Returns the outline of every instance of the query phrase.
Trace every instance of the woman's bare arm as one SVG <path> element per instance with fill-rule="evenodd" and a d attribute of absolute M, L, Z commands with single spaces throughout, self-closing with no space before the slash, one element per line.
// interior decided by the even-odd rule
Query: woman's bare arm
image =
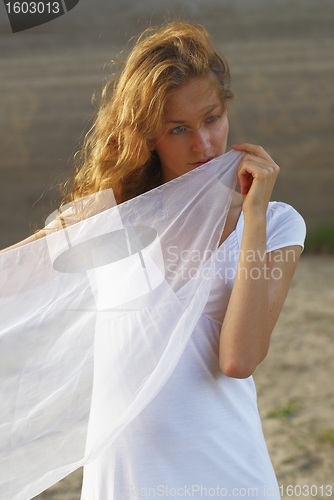
<path fill-rule="evenodd" d="M 0 251 L 0 253 L 4 253 L 13 249 L 21 247 L 29 243 L 36 241 L 41 238 L 46 236 L 46 231 L 47 230 L 43 229 L 17 243 L 6 248 Z"/>
<path fill-rule="evenodd" d="M 258 255 L 266 255 L 265 259 L 259 257 L 256 261 L 250 262 L 246 260 L 246 253 L 239 259 L 235 282 L 221 331 L 220 342 L 220 367 L 225 375 L 235 378 L 245 378 L 253 374 L 257 366 L 265 357 L 268 351 L 271 334 L 281 311 L 291 283 L 301 252 L 301 246 L 293 246 L 277 250 L 269 254 L 263 253 Z M 246 234 L 243 240 L 248 243 Z"/>
<path fill-rule="evenodd" d="M 242 144 L 234 147 L 248 153 L 243 159 L 238 170 L 238 180 L 244 199 L 243 203 L 244 227 L 236 276 L 233 288 L 221 331 L 220 339 L 219 358 L 220 367 L 225 375 L 236 378 L 245 378 L 251 375 L 267 354 L 271 333 L 283 306 L 301 251 L 299 246 L 290 247 L 266 254 L 266 216 L 267 208 L 272 191 L 279 169 L 267 153 L 261 147 L 248 144 Z M 282 253 L 283 257 L 275 260 L 275 255 L 278 251 Z"/>

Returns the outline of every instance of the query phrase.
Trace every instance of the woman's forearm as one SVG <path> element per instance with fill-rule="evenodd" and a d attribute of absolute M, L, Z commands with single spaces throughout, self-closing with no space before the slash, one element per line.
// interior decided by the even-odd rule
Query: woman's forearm
<path fill-rule="evenodd" d="M 269 296 L 268 269 L 266 265 L 266 219 L 264 215 L 245 218 L 244 228 L 234 286 L 232 292 L 221 331 L 220 342 L 220 367 L 226 375 L 243 378 L 252 374 L 257 366 L 265 356 L 269 345 L 271 329 Z"/>

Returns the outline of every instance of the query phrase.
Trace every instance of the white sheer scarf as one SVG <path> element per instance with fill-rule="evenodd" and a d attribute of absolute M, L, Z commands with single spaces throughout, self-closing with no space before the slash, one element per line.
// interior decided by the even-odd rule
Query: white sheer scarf
<path fill-rule="evenodd" d="M 33 497 L 79 467 L 99 456 L 156 395 L 167 381 L 176 365 L 206 303 L 212 282 L 214 254 L 218 246 L 236 182 L 236 170 L 243 155 L 232 151 L 172 181 L 116 207 L 111 189 L 86 198 L 62 208 L 62 213 L 49 217 L 46 227 L 47 237 L 0 255 L 0 496 L 2 500 L 21 500 Z"/>

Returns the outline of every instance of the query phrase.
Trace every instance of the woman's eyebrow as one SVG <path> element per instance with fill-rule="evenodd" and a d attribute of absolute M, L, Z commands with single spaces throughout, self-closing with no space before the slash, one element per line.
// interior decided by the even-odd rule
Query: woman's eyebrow
<path fill-rule="evenodd" d="M 210 105 L 208 109 L 205 112 L 204 110 L 203 116 L 205 116 L 211 113 L 215 108 L 220 106 L 221 105 L 217 103 L 217 104 Z M 180 119 L 169 119 L 171 120 L 167 120 L 163 123 L 177 123 L 175 124 L 182 123 L 186 123 L 186 120 Z"/>

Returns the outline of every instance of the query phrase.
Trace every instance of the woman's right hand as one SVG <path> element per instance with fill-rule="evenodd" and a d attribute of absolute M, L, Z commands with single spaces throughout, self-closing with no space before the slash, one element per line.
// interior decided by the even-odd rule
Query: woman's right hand
<path fill-rule="evenodd" d="M 237 177 L 239 186 L 244 199 L 242 208 L 245 216 L 253 214 L 265 216 L 275 182 L 279 172 L 279 167 L 265 150 L 261 146 L 246 143 L 233 145 L 234 150 L 246 152 L 239 166 L 237 173 Z"/>

